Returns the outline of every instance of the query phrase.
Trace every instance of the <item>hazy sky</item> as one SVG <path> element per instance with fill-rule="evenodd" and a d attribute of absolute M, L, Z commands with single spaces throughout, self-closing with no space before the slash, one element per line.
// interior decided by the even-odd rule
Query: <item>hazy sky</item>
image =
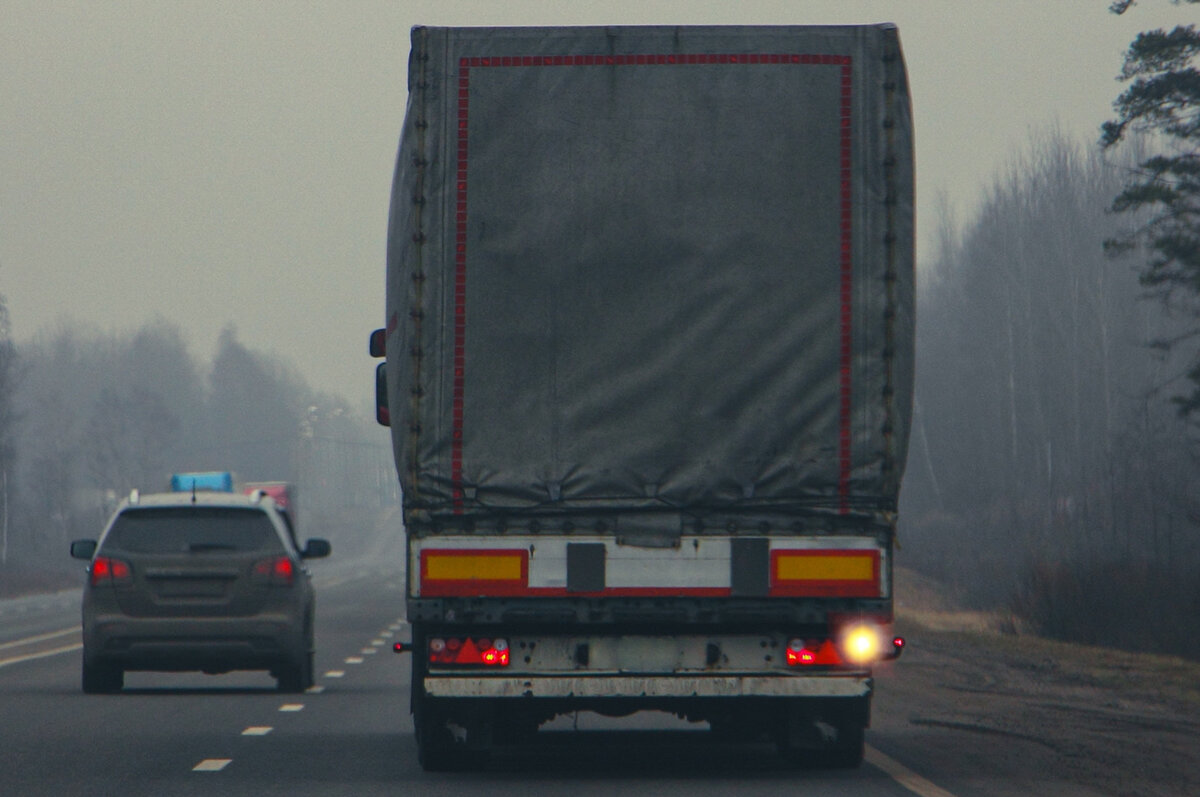
<path fill-rule="evenodd" d="M 897 22 L 910 75 L 916 127 L 919 243 L 930 237 L 938 194 L 944 194 L 961 222 L 968 220 L 992 176 L 1039 131 L 1055 124 L 1082 141 L 1095 142 L 1099 124 L 1110 116 L 1123 49 L 1139 30 L 1200 20 L 1195 7 L 1145 0 L 1122 18 L 1106 12 L 1110 0 L 562 0 L 336 2 L 0 0 L 0 284 L 18 342 L 66 323 L 124 332 L 158 315 L 178 324 L 193 341 L 192 354 L 208 359 L 223 325 L 234 324 L 243 343 L 287 359 L 314 387 L 366 405 L 374 364 L 366 354 L 367 333 L 382 324 L 386 224 L 391 175 L 405 104 L 409 28 L 414 25 L 700 24 L 831 24 Z"/>

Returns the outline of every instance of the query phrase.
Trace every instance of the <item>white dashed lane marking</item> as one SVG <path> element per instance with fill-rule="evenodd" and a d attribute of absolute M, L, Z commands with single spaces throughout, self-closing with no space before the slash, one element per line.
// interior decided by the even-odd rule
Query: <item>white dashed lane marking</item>
<path fill-rule="evenodd" d="M 192 771 L 199 772 L 215 772 L 223 770 L 232 760 L 224 758 L 218 759 L 205 759 L 201 761 L 193 767 Z"/>
<path fill-rule="evenodd" d="M 191 769 L 196 772 L 218 772 L 227 767 L 233 760 L 226 758 L 210 758 L 200 761 Z M 396 623 L 391 626 L 389 631 L 384 631 L 370 643 L 371 647 L 364 647 L 361 652 L 364 656 L 378 653 L 378 649 L 386 644 L 385 639 L 391 636 L 400 627 L 400 623 Z M 241 731 L 241 736 L 266 736 L 274 730 L 273 726 L 250 726 Z M 280 706 L 278 711 L 292 713 L 303 711 L 305 706 L 301 703 L 285 703 Z M 329 670 L 324 673 L 324 678 L 339 679 L 345 676 L 345 670 Z M 361 664 L 364 660 L 362 655 L 346 657 L 345 664 Z M 321 685 L 315 685 L 305 690 L 307 694 L 321 694 L 326 688 Z M 60 632 L 47 635 L 46 638 L 65 634 Z"/>

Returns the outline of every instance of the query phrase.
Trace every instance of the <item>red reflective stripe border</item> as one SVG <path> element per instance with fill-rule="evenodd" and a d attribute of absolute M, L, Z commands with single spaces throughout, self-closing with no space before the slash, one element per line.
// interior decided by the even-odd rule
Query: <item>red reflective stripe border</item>
<path fill-rule="evenodd" d="M 775 549 L 770 552 L 769 577 L 769 595 L 776 597 L 843 597 L 866 598 L 881 597 L 881 551 L 870 549 Z M 778 577 L 779 558 L 796 556 L 843 557 L 870 557 L 872 562 L 872 572 L 870 580 L 840 578 L 836 579 L 782 579 Z"/>
<path fill-rule="evenodd" d="M 420 581 L 421 595 L 425 597 L 441 597 L 483 595 L 511 596 L 528 594 L 529 551 L 521 548 L 481 549 L 445 549 L 427 548 L 420 551 Z M 511 578 L 430 578 L 430 561 L 435 558 L 466 558 L 519 559 L 519 576 Z"/>
<path fill-rule="evenodd" d="M 457 135 L 454 347 L 453 370 L 451 472 L 453 510 L 461 515 L 463 508 L 463 449 L 468 174 L 469 154 L 469 108 L 470 74 L 472 69 L 499 67 L 643 66 L 679 65 L 774 65 L 833 66 L 841 69 L 840 118 L 840 260 L 839 443 L 838 490 L 839 512 L 848 513 L 852 462 L 851 410 L 852 406 L 852 190 L 851 167 L 852 97 L 852 58 L 847 55 L 813 54 L 706 54 L 660 54 L 464 57 L 459 59 L 457 122 Z"/>

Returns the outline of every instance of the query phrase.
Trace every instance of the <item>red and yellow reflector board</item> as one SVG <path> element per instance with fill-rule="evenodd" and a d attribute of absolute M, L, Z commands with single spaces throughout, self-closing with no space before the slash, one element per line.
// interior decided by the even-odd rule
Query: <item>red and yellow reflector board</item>
<path fill-rule="evenodd" d="M 421 595 L 431 597 L 511 595 L 526 593 L 528 584 L 528 551 L 521 549 L 423 549 L 420 555 L 420 573 Z"/>
<path fill-rule="evenodd" d="M 772 550 L 770 557 L 770 595 L 805 597 L 879 597 L 881 593 L 880 576 L 880 552 L 876 550 L 793 549 L 789 550 Z"/>

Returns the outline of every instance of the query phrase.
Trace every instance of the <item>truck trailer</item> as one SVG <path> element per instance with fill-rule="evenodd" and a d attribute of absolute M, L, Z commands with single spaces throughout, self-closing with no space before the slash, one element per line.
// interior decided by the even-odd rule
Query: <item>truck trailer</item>
<path fill-rule="evenodd" d="M 795 762 L 854 767 L 862 758 L 877 665 L 903 649 L 893 630 L 893 547 L 912 405 L 914 314 L 912 121 L 906 73 L 896 27 L 882 26 L 415 27 L 411 32 L 407 107 L 394 177 L 388 232 L 385 325 L 371 334 L 379 422 L 389 425 L 403 498 L 408 614 L 412 637 L 412 708 L 420 763 L 432 771 L 478 766 L 498 745 L 528 739 L 554 715 L 589 710 L 612 716 L 657 709 L 707 724 L 725 739 L 770 741 Z"/>

